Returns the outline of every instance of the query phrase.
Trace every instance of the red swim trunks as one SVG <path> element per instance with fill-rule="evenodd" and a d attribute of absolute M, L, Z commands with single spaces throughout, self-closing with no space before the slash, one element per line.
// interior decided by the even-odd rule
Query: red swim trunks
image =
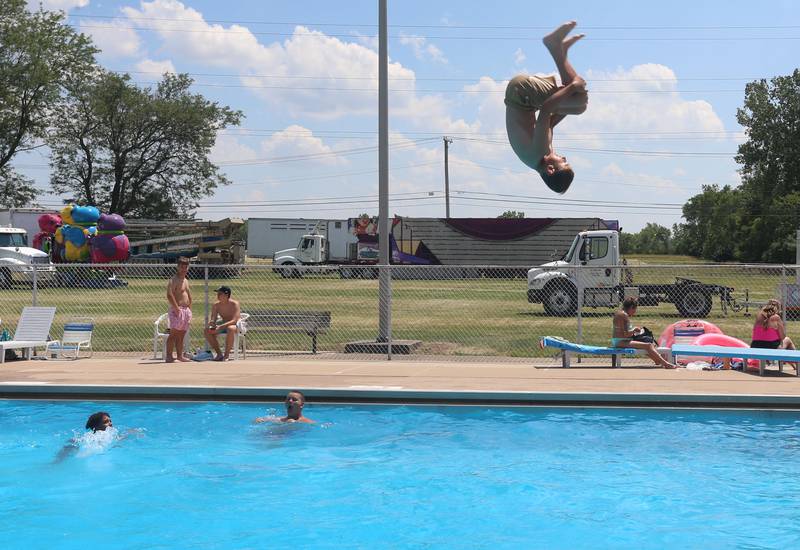
<path fill-rule="evenodd" d="M 177 311 L 170 307 L 168 314 L 169 326 L 171 329 L 181 331 L 187 331 L 189 327 L 192 317 L 192 312 L 190 308 L 182 305 Z"/>

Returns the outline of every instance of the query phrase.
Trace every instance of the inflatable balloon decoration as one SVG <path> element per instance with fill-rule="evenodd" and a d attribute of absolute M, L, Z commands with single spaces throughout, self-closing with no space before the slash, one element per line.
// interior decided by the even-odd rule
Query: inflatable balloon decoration
<path fill-rule="evenodd" d="M 97 235 L 91 239 L 91 261 L 94 263 L 105 263 L 119 261 L 125 261 L 129 258 L 130 252 L 130 247 L 128 238 L 123 232 L 125 225 L 124 219 L 119 214 L 101 214 L 97 224 Z"/>
<path fill-rule="evenodd" d="M 53 237 L 56 231 L 62 222 L 60 216 L 56 214 L 43 214 L 38 219 L 38 223 L 40 230 L 33 238 L 33 247 L 49 254 L 51 249 Z"/>
<path fill-rule="evenodd" d="M 43 230 L 34 237 L 34 246 L 43 250 L 47 242 L 52 243 L 51 257 L 54 262 L 105 263 L 128 260 L 129 254 L 129 241 L 123 231 L 125 223 L 122 217 L 117 214 L 101 214 L 95 206 L 79 206 L 71 204 L 62 209 L 60 217 L 55 214 L 46 214 L 39 217 L 39 227 Z"/>

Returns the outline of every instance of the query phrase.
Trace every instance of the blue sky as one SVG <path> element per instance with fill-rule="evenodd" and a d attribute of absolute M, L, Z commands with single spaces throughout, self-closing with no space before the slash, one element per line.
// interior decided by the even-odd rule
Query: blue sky
<path fill-rule="evenodd" d="M 443 135 L 450 136 L 451 215 L 455 217 L 493 217 L 508 209 L 524 211 L 528 217 L 592 216 L 619 219 L 625 230 L 636 231 L 649 221 L 669 226 L 680 220 L 680 206 L 704 184 L 739 184 L 734 154 L 744 135 L 735 118 L 748 80 L 787 74 L 796 68 L 800 50 L 800 12 L 792 1 L 732 1 L 612 2 L 564 1 L 553 3 L 508 0 L 504 2 L 389 0 L 390 109 L 390 210 L 394 215 L 444 216 Z M 192 73 L 199 93 L 245 113 L 243 125 L 220 134 L 213 156 L 234 183 L 203 203 L 199 217 L 351 217 L 365 211 L 377 214 L 377 1 L 149 1 L 45 0 L 44 6 L 68 11 L 70 23 L 95 38 L 104 67 L 128 72 L 143 85 L 155 82 L 164 70 Z M 568 118 L 557 127 L 554 148 L 567 156 L 577 173 L 568 194 L 555 195 L 512 152 L 505 137 L 503 95 L 506 81 L 518 72 L 555 72 L 540 39 L 547 31 L 570 18 L 588 35 L 569 52 L 573 63 L 589 83 L 590 103 L 586 114 Z M 40 166 L 23 169 L 47 188 L 46 151 L 17 163 Z"/>

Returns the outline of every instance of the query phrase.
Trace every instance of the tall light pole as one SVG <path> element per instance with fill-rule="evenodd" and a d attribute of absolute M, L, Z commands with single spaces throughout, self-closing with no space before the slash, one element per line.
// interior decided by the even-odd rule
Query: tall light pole
<path fill-rule="evenodd" d="M 389 218 L 388 157 L 388 48 L 387 25 L 387 0 L 379 0 L 378 94 L 379 134 L 378 160 L 379 172 L 379 224 L 378 228 L 379 240 L 379 268 L 379 327 L 378 342 L 385 342 L 390 343 L 391 319 L 391 280 L 389 271 L 390 257 L 390 248 L 389 243 L 391 226 Z"/>
<path fill-rule="evenodd" d="M 453 142 L 453 139 L 443 135 L 444 147 L 444 164 L 445 186 L 446 217 L 446 219 L 450 219 L 450 204 L 449 181 L 449 166 L 448 162 L 449 152 L 449 144 Z"/>

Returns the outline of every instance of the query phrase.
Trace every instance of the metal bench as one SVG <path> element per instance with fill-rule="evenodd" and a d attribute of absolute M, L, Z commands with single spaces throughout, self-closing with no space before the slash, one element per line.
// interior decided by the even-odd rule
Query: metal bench
<path fill-rule="evenodd" d="M 706 346 L 677 344 L 672 347 L 673 356 L 696 356 L 725 358 L 728 363 L 731 358 L 754 359 L 759 360 L 759 375 L 763 376 L 766 361 L 778 361 L 780 373 L 782 372 L 783 362 L 791 362 L 800 363 L 800 351 L 796 350 L 730 347 L 711 345 Z M 800 376 L 800 370 L 795 366 L 796 376 Z"/>
<path fill-rule="evenodd" d="M 250 316 L 247 322 L 248 332 L 257 329 L 272 333 L 304 333 L 312 339 L 311 353 L 317 354 L 317 340 L 318 334 L 326 332 L 330 327 L 331 321 L 331 313 L 326 311 L 281 310 L 255 309 L 257 310 L 247 309 Z"/>

